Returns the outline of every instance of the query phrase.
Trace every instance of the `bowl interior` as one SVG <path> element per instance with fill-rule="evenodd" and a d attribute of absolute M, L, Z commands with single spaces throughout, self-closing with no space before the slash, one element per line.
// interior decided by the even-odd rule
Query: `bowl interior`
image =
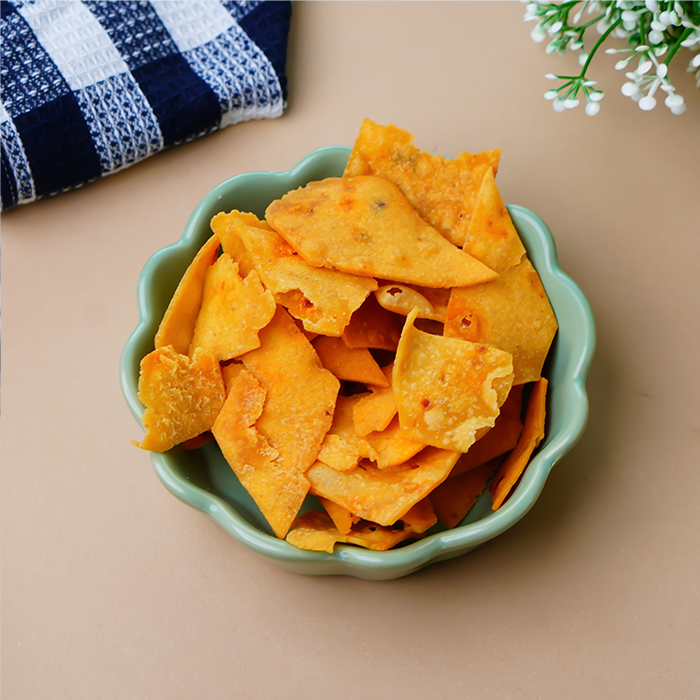
<path fill-rule="evenodd" d="M 549 384 L 547 436 L 536 451 L 523 478 L 505 505 L 493 513 L 489 494 L 485 491 L 458 528 L 447 531 L 436 525 L 425 539 L 385 552 L 373 552 L 350 546 L 337 546 L 333 554 L 302 551 L 276 538 L 250 495 L 242 486 L 214 442 L 192 451 L 177 447 L 164 454 L 150 454 L 158 478 L 177 498 L 209 515 L 237 540 L 289 570 L 311 574 L 346 574 L 375 579 L 396 578 L 430 563 L 462 554 L 509 528 L 533 506 L 554 463 L 570 450 L 582 433 L 589 413 L 584 381 L 594 351 L 595 333 L 591 310 L 579 287 L 559 269 L 552 235 L 542 220 L 524 207 L 508 206 L 511 216 L 548 294 L 560 326 L 545 368 Z M 217 212 L 234 210 L 251 211 L 262 218 L 269 203 L 287 192 L 311 181 L 342 174 L 350 151 L 347 147 L 329 147 L 314 151 L 288 172 L 247 173 L 225 181 L 205 196 L 193 213 L 180 240 L 154 254 L 144 267 L 138 282 L 139 323 L 127 342 L 121 357 L 120 377 L 124 396 L 134 417 L 140 422 L 143 408 L 137 396 L 140 359 L 153 349 L 153 337 L 180 278 L 198 250 L 211 234 L 209 222 Z M 308 496 L 302 510 L 320 507 L 315 497 Z"/>

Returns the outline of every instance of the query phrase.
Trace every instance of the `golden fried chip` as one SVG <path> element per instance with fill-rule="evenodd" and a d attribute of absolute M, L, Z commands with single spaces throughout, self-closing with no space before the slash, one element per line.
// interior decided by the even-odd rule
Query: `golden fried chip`
<path fill-rule="evenodd" d="M 347 533 L 340 532 L 327 514 L 321 511 L 307 511 L 298 517 L 287 537 L 288 542 L 301 549 L 332 553 L 335 542 L 359 545 L 367 549 L 378 551 L 386 551 L 400 542 L 417 535 L 409 528 L 387 528 L 371 522 L 361 522 L 356 525 Z"/>
<path fill-rule="evenodd" d="M 413 145 L 413 135 L 391 124 L 387 126 L 379 125 L 366 118 L 362 124 L 343 176 L 377 175 L 393 182 L 398 186 L 421 217 L 437 229 L 449 240 L 459 247 L 463 244 L 475 204 L 478 190 L 485 173 L 491 168 L 497 173 L 501 153 L 500 148 L 475 154 L 463 153 L 451 160 L 422 151 Z"/>
<path fill-rule="evenodd" d="M 403 323 L 403 317 L 388 311 L 380 306 L 374 295 L 370 295 L 360 308 L 353 314 L 349 323 L 341 337 L 349 348 L 368 348 L 391 351 L 396 351 Z"/>
<path fill-rule="evenodd" d="M 331 425 L 340 383 L 332 374 L 323 368 L 312 346 L 286 311 L 279 305 L 272 320 L 260 333 L 261 346 L 245 354 L 240 358 L 248 370 L 253 373 L 267 393 L 264 409 L 255 427 L 280 453 L 279 460 L 303 473 L 317 457 L 323 438 Z"/>
<path fill-rule="evenodd" d="M 498 469 L 489 488 L 493 503 L 492 507 L 495 511 L 501 506 L 524 471 L 533 452 L 544 436 L 545 432 L 546 399 L 548 380 L 543 377 L 535 383 L 528 401 L 522 434 L 515 449 L 508 456 Z"/>
<path fill-rule="evenodd" d="M 450 474 L 450 479 L 490 461 L 514 449 L 522 432 L 523 426 L 520 415 L 522 402 L 522 392 L 523 384 L 512 388 L 510 393 L 502 407 L 493 427 L 482 437 L 477 436 L 477 440 L 459 460 Z"/>
<path fill-rule="evenodd" d="M 389 382 L 379 366 L 367 348 L 350 348 L 339 338 L 324 336 L 319 336 L 312 343 L 324 367 L 335 375 L 338 379 L 382 387 L 388 386 Z"/>
<path fill-rule="evenodd" d="M 226 391 L 226 396 L 229 393 L 231 384 L 242 370 L 244 369 L 244 365 L 240 361 L 232 360 L 220 364 L 223 379 Z"/>
<path fill-rule="evenodd" d="M 521 263 L 503 272 L 499 278 L 486 284 L 452 290 L 444 329 L 445 336 L 492 345 L 513 355 L 514 385 L 535 381 L 540 377 L 543 365 L 558 327 L 556 319 L 539 276 L 526 256 Z"/>
<path fill-rule="evenodd" d="M 421 534 L 437 523 L 438 519 L 428 495 L 411 508 L 401 519 L 413 532 Z"/>
<path fill-rule="evenodd" d="M 509 393 L 513 378 L 511 354 L 489 346 L 430 334 L 416 329 L 414 325 L 416 314 L 414 310 L 407 318 L 397 351 L 393 374 L 393 386 L 398 408 L 399 420 L 406 436 L 434 446 L 466 452 L 474 442 L 479 429 L 493 426 L 501 406 Z"/>
<path fill-rule="evenodd" d="M 243 369 L 235 379 L 225 403 L 213 426 L 212 432 L 224 456 L 243 486 L 253 498 L 276 535 L 281 538 L 285 537 L 304 500 L 309 488 L 309 483 L 300 471 L 294 467 L 268 439 L 257 430 L 256 424 L 265 410 L 266 392 L 252 372 Z"/>
<path fill-rule="evenodd" d="M 327 499 L 319 498 L 318 500 L 326 511 L 340 533 L 345 534 L 349 533 L 353 525 L 359 521 L 359 518 L 351 513 L 345 508 Z"/>
<path fill-rule="evenodd" d="M 451 243 L 419 216 L 396 185 L 380 177 L 363 176 L 354 178 L 329 178 L 311 183 L 285 195 L 271 204 L 266 211 L 266 219 L 310 265 L 335 269 L 358 275 L 381 278 L 431 287 L 449 287 L 479 284 L 496 278 L 496 273 Z"/>
<path fill-rule="evenodd" d="M 181 354 L 187 354 L 194 331 L 196 320 L 199 313 L 207 271 L 216 259 L 219 249 L 219 239 L 215 234 L 200 249 L 182 277 L 160 324 L 155 337 L 155 349 L 171 345 L 175 351 Z"/>
<path fill-rule="evenodd" d="M 393 467 L 404 462 L 422 450 L 426 445 L 425 441 L 408 438 L 402 430 L 399 421 L 399 417 L 395 416 L 384 430 L 367 434 L 364 438 L 372 451 L 367 455 L 363 455 L 372 461 L 381 469 Z"/>
<path fill-rule="evenodd" d="M 318 460 L 339 471 L 347 471 L 356 467 L 361 458 L 376 458 L 376 454 L 365 439 L 357 435 L 354 428 L 353 409 L 363 395 L 355 395 L 350 397 L 338 396 L 332 424 L 324 438 L 318 456 Z"/>
<path fill-rule="evenodd" d="M 401 465 L 383 469 L 370 465 L 362 464 L 350 471 L 340 472 L 318 461 L 305 473 L 311 484 L 312 493 L 337 503 L 361 518 L 386 526 L 392 525 L 439 484 L 443 482 L 458 459 L 461 452 L 428 447 Z"/>
<path fill-rule="evenodd" d="M 307 264 L 282 237 L 265 222 L 252 215 L 234 210 L 227 214 L 222 212 L 212 219 L 211 226 L 220 238 L 224 252 L 230 252 L 234 260 L 238 256 L 250 261 L 259 274 L 263 284 L 275 295 L 276 301 L 286 307 L 292 316 L 302 321 L 305 330 L 330 336 L 340 336 L 354 311 L 359 308 L 370 292 L 377 288 L 377 282 L 369 277 L 362 277 L 324 268 L 313 267 Z"/>
<path fill-rule="evenodd" d="M 466 234 L 463 249 L 495 271 L 501 273 L 511 267 L 520 263 L 526 252 L 496 185 L 494 171 L 489 168 L 483 178 L 470 224 Z"/>
<path fill-rule="evenodd" d="M 138 390 L 138 397 L 145 407 L 142 421 L 147 432 L 141 443 L 133 443 L 143 449 L 158 452 L 163 452 L 210 429 L 224 402 L 224 386 L 219 365 L 214 356 L 201 350 L 196 350 L 192 358 L 176 352 L 171 345 L 154 350 L 141 360 Z"/>
<path fill-rule="evenodd" d="M 498 459 L 464 473 L 443 483 L 431 492 L 429 498 L 440 522 L 449 528 L 454 528 L 462 521 L 486 487 L 496 468 Z"/>
<path fill-rule="evenodd" d="M 446 306 L 442 311 L 435 309 L 428 299 L 420 292 L 408 285 L 388 284 L 380 287 L 373 293 L 381 306 L 391 312 L 405 316 L 415 308 L 419 318 L 429 319 L 444 322 Z"/>
<path fill-rule="evenodd" d="M 371 393 L 361 397 L 353 404 L 353 420 L 355 432 L 358 436 L 365 436 L 370 433 L 383 431 L 388 427 L 398 410 L 393 390 L 390 384 L 392 375 L 393 364 L 381 369 L 390 385 L 385 387 L 372 387 Z"/>
<path fill-rule="evenodd" d="M 260 346 L 258 331 L 269 323 L 275 313 L 276 303 L 271 293 L 264 289 L 256 272 L 252 271 L 242 280 L 238 273 L 238 263 L 233 262 L 230 256 L 224 252 L 207 271 L 201 309 L 199 313 L 190 347 L 190 354 L 197 346 L 212 353 L 221 361 L 232 359 Z"/>

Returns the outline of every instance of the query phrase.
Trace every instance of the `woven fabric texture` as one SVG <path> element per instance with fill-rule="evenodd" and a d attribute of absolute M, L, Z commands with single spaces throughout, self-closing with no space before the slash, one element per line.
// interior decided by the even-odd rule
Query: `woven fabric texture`
<path fill-rule="evenodd" d="M 193 0 L 108 1 L 88 0 L 2 0 L 0 23 L 2 41 L 0 129 L 2 142 L 1 191 L 3 210 L 81 185 L 134 164 L 161 150 L 243 121 L 281 116 L 287 104 L 286 58 L 292 3 L 271 1 Z"/>

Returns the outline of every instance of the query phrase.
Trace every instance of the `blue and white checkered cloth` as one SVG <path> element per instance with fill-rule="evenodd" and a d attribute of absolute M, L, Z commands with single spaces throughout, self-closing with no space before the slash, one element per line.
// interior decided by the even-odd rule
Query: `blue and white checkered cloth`
<path fill-rule="evenodd" d="M 291 2 L 214 0 L 99 1 L 95 0 L 15 0 L 1 2 L 1 32 L 2 40 L 0 125 L 2 146 L 0 209 L 6 209 L 81 185 L 124 168 L 168 147 L 245 120 L 280 117 L 286 106 L 286 59 L 291 10 Z"/>

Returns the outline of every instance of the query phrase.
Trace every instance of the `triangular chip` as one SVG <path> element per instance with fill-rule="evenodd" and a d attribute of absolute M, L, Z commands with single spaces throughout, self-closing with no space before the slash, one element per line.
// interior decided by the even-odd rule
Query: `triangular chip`
<path fill-rule="evenodd" d="M 219 235 L 224 252 L 230 252 L 234 260 L 238 256 L 250 261 L 258 272 L 263 283 L 275 295 L 276 301 L 286 307 L 292 316 L 301 320 L 306 330 L 336 337 L 340 336 L 354 311 L 359 307 L 371 291 L 377 288 L 376 281 L 368 277 L 361 277 L 323 268 L 312 267 L 305 262 L 284 239 L 265 222 L 257 219 L 254 215 L 234 210 L 227 214 L 222 212 L 211 220 L 212 229 Z"/>
<path fill-rule="evenodd" d="M 338 396 L 332 424 L 324 438 L 318 456 L 318 460 L 339 471 L 347 471 L 356 467 L 361 458 L 376 458 L 376 454 L 365 439 L 357 435 L 354 428 L 353 409 L 363 395 L 355 395 L 351 397 Z"/>
<path fill-rule="evenodd" d="M 451 160 L 422 151 L 413 145 L 413 135 L 391 124 L 384 127 L 366 118 L 362 124 L 343 176 L 377 175 L 392 181 L 398 186 L 422 218 L 436 228 L 450 241 L 459 246 L 463 244 L 475 204 L 477 192 L 484 175 L 490 168 L 497 172 L 501 153 L 500 148 L 475 154 L 463 153 Z"/>
<path fill-rule="evenodd" d="M 201 309 L 199 313 L 190 347 L 190 352 L 199 347 L 215 355 L 220 361 L 232 359 L 260 346 L 258 331 L 269 323 L 276 310 L 276 303 L 271 293 L 264 289 L 256 272 L 252 271 L 242 280 L 238 273 L 238 263 L 234 262 L 228 254 L 223 253 L 207 271 Z"/>
<path fill-rule="evenodd" d="M 479 429 L 493 426 L 501 406 L 509 393 L 513 378 L 511 354 L 489 346 L 425 333 L 414 327 L 415 311 L 407 317 L 397 351 L 393 374 L 393 386 L 398 408 L 399 420 L 406 436 L 434 446 L 466 452 L 474 442 Z"/>
<path fill-rule="evenodd" d="M 413 309 L 417 309 L 418 317 L 444 322 L 446 311 L 446 304 L 440 309 L 436 309 L 423 293 L 408 285 L 396 284 L 388 284 L 380 287 L 373 293 L 381 306 L 391 312 L 405 316 Z M 445 292 L 448 290 L 439 290 Z"/>
<path fill-rule="evenodd" d="M 339 338 L 324 336 L 319 336 L 312 343 L 324 367 L 334 374 L 338 379 L 382 387 L 386 387 L 389 383 L 386 377 L 368 349 L 362 348 L 350 348 Z"/>
<path fill-rule="evenodd" d="M 279 305 L 272 320 L 260 333 L 261 347 L 247 353 L 240 358 L 248 370 L 252 372 L 265 390 L 267 395 L 264 409 L 255 427 L 280 453 L 280 461 L 302 472 L 310 466 L 316 458 L 325 435 L 331 425 L 340 383 L 332 374 L 323 368 L 312 346 L 286 311 Z"/>
<path fill-rule="evenodd" d="M 133 443 L 143 449 L 158 452 L 163 452 L 210 429 L 224 402 L 224 385 L 219 365 L 214 356 L 201 350 L 196 350 L 192 358 L 176 352 L 171 345 L 152 351 L 141 360 L 138 390 L 138 399 L 146 406 L 142 421 L 147 432 L 141 443 Z"/>
<path fill-rule="evenodd" d="M 326 512 L 318 511 L 307 511 L 298 517 L 287 537 L 288 542 L 301 549 L 333 553 L 334 543 L 344 543 L 357 545 L 374 551 L 385 551 L 399 543 L 416 535 L 409 527 L 399 528 L 393 528 L 383 527 L 374 523 L 362 521 L 355 525 L 346 533 L 340 532 Z"/>
<path fill-rule="evenodd" d="M 374 295 L 370 295 L 358 310 L 354 312 L 341 337 L 349 348 L 367 348 L 391 351 L 396 351 L 404 319 L 400 316 L 389 311 L 380 306 Z"/>
<path fill-rule="evenodd" d="M 371 449 L 371 453 L 365 456 L 377 465 L 381 470 L 392 467 L 404 462 L 422 450 L 426 445 L 425 441 L 407 438 L 399 423 L 399 417 L 395 416 L 386 428 L 379 432 L 372 432 L 363 437 Z"/>
<path fill-rule="evenodd" d="M 495 511 L 502 505 L 526 468 L 532 454 L 544 436 L 545 431 L 546 398 L 548 382 L 543 376 L 534 386 L 528 400 L 523 430 L 517 445 L 498 469 L 489 488 L 493 503 L 492 507 Z"/>
<path fill-rule="evenodd" d="M 482 465 L 514 449 L 517 444 L 523 428 L 520 412 L 522 404 L 522 392 L 523 384 L 512 388 L 496 419 L 494 427 L 489 429 L 483 437 L 477 437 L 476 441 L 459 460 L 450 474 L 451 478 Z"/>
<path fill-rule="evenodd" d="M 351 513 L 345 508 L 327 499 L 319 498 L 319 501 L 329 516 L 340 533 L 345 534 L 349 533 L 353 525 L 359 521 L 359 518 Z"/>
<path fill-rule="evenodd" d="M 340 472 L 320 462 L 316 462 L 306 473 L 313 493 L 338 503 L 359 517 L 386 526 L 392 525 L 439 484 L 444 481 L 460 455 L 458 451 L 445 450 L 429 447 L 403 464 L 384 469 L 369 465 L 360 465 L 351 471 Z"/>
<path fill-rule="evenodd" d="M 256 428 L 256 423 L 263 412 L 266 399 L 266 391 L 252 373 L 243 369 L 235 379 L 225 403 L 213 426 L 212 432 L 224 456 L 243 486 L 251 495 L 277 536 L 284 538 L 297 514 L 309 489 L 309 483 L 302 473 L 289 464 L 288 460 L 281 459 L 281 454 Z"/>
<path fill-rule="evenodd" d="M 499 278 L 486 284 L 452 290 L 444 330 L 446 336 L 492 345 L 513 355 L 514 385 L 522 384 L 539 379 L 543 365 L 558 327 L 556 319 L 537 272 L 526 256 L 521 263 L 503 272 Z"/>
<path fill-rule="evenodd" d="M 385 179 L 373 175 L 353 178 L 329 178 L 311 183 L 287 194 L 272 203 L 266 210 L 266 219 L 310 265 L 335 269 L 354 274 L 433 287 L 450 287 L 477 284 L 496 278 L 496 273 L 445 239 L 437 230 L 421 219 L 397 186 Z"/>
<path fill-rule="evenodd" d="M 463 246 L 464 250 L 500 274 L 511 267 L 520 263 L 526 252 L 496 185 L 494 171 L 489 168 L 483 178 L 478 194 L 476 204 Z"/>
<path fill-rule="evenodd" d="M 416 533 L 421 534 L 437 523 L 438 519 L 435 512 L 429 497 L 425 497 L 415 505 L 403 516 L 401 520 Z"/>
<path fill-rule="evenodd" d="M 214 234 L 202 247 L 188 267 L 179 283 L 160 324 L 155 337 L 155 348 L 157 349 L 170 345 L 180 354 L 187 354 L 194 330 L 197 317 L 200 309 L 207 270 L 215 262 L 219 249 L 219 238 Z"/>
<path fill-rule="evenodd" d="M 372 387 L 372 392 L 360 398 L 353 406 L 353 418 L 355 433 L 359 436 L 365 436 L 370 433 L 383 431 L 388 427 L 398 410 L 392 386 L 386 387 Z M 391 383 L 393 364 L 381 369 L 387 378 L 387 383 Z"/>
<path fill-rule="evenodd" d="M 449 528 L 454 528 L 462 521 L 486 487 L 497 466 L 497 460 L 478 467 L 442 483 L 428 496 L 440 522 Z"/>

